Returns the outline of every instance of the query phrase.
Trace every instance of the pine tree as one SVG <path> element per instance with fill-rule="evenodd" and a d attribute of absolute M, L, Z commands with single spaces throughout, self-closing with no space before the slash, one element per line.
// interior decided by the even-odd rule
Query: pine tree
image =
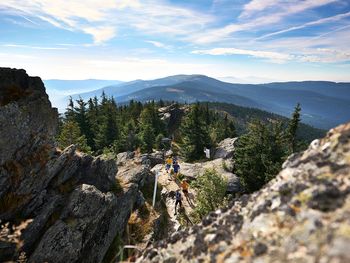
<path fill-rule="evenodd" d="M 77 101 L 76 99 L 77 106 L 74 107 L 75 119 L 75 120 L 79 126 L 81 133 L 86 137 L 88 145 L 91 147 L 95 146 L 94 145 L 93 135 L 91 130 L 91 126 L 88 120 L 87 113 L 87 109 L 86 107 L 87 103 L 80 97 Z"/>
<path fill-rule="evenodd" d="M 147 124 L 145 125 L 144 125 L 140 135 L 140 138 L 142 146 L 142 151 L 149 153 L 151 153 L 152 152 L 155 141 L 155 139 L 154 130 L 151 125 Z"/>
<path fill-rule="evenodd" d="M 74 103 L 72 98 L 70 95 L 69 100 L 69 102 L 67 107 L 66 110 L 65 114 L 65 118 L 68 120 L 74 121 L 75 119 Z"/>
<path fill-rule="evenodd" d="M 164 146 L 163 141 L 164 135 L 162 134 L 158 134 L 155 140 L 155 146 L 157 150 L 163 150 L 161 149 L 165 148 L 165 144 Z"/>
<path fill-rule="evenodd" d="M 124 127 L 121 133 L 120 146 L 121 150 L 124 151 L 132 151 L 136 149 L 139 145 L 139 140 L 136 133 L 136 127 L 135 123 L 132 118 Z"/>
<path fill-rule="evenodd" d="M 79 150 L 89 153 L 92 149 L 87 145 L 87 141 L 85 136 L 81 134 L 81 132 L 79 126 L 75 121 L 69 120 L 63 124 L 62 129 L 59 135 L 58 139 L 58 143 L 59 147 L 63 149 L 73 144 L 75 144 Z"/>
<path fill-rule="evenodd" d="M 235 172 L 240 178 L 242 184 L 246 191 L 251 192 L 255 191 L 259 189 L 276 175 L 280 169 L 285 155 L 285 146 L 283 143 L 283 135 L 282 124 L 278 122 L 278 123 L 267 125 L 255 119 L 248 127 L 248 132 L 240 137 L 237 144 L 235 152 Z"/>
<path fill-rule="evenodd" d="M 144 109 L 142 111 L 140 117 L 140 121 L 142 124 L 143 125 L 151 125 L 154 130 L 155 134 L 164 133 L 165 127 L 163 122 L 160 118 L 158 114 L 158 112 L 154 102 L 149 103 L 151 104 L 146 105 Z"/>
<path fill-rule="evenodd" d="M 287 136 L 289 143 L 289 150 L 292 154 L 293 153 L 296 151 L 297 143 L 297 132 L 299 125 L 301 119 L 300 118 L 301 107 L 299 103 L 298 103 L 295 108 L 288 126 L 287 132 Z"/>
<path fill-rule="evenodd" d="M 112 101 L 102 97 L 101 106 L 101 110 L 99 118 L 99 130 L 96 136 L 95 141 L 96 147 L 101 150 L 106 147 L 110 147 L 115 140 L 119 139 L 119 133 L 117 121 L 117 111 L 116 104 Z"/>
<path fill-rule="evenodd" d="M 208 133 L 208 129 L 205 123 L 202 118 L 203 115 L 201 113 L 199 104 L 193 105 L 191 110 L 188 114 L 184 119 L 180 129 L 181 129 L 182 142 L 181 145 L 181 151 L 186 160 L 191 161 L 204 157 L 204 147 L 211 147 L 211 141 L 210 137 Z"/>

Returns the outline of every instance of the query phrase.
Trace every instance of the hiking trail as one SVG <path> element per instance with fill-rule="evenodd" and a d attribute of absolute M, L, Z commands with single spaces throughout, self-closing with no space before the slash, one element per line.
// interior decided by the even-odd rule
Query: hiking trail
<path fill-rule="evenodd" d="M 182 209 L 175 216 L 175 193 L 177 189 L 181 189 L 181 183 L 179 179 L 175 180 L 174 176 L 167 173 L 165 169 L 165 165 L 159 164 L 152 168 L 152 172 L 159 174 L 158 179 L 158 183 L 163 187 L 161 195 L 164 199 L 169 217 L 170 224 L 169 225 L 170 230 L 174 231 L 178 230 L 181 226 L 183 224 L 190 226 L 192 223 L 189 217 L 195 206 L 194 200 L 195 194 L 192 188 L 190 186 L 189 190 L 188 199 L 185 195 L 181 190 L 182 202 Z M 179 224 L 181 220 L 182 224 Z M 171 180 L 168 179 L 171 178 Z"/>

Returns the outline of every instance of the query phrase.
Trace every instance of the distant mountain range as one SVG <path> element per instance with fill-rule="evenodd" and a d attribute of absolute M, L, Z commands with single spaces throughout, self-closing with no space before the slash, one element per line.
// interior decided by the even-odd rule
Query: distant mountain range
<path fill-rule="evenodd" d="M 51 103 L 61 111 L 65 109 L 67 105 L 67 96 L 78 93 L 82 93 L 91 91 L 99 89 L 103 87 L 111 85 L 116 85 L 124 82 L 117 80 L 100 80 L 96 79 L 76 80 L 68 80 L 50 79 L 48 80 L 43 80 L 44 83 L 51 102 Z"/>
<path fill-rule="evenodd" d="M 109 85 L 93 90 L 71 95 L 75 99 L 81 97 L 86 100 L 94 96 L 100 96 L 103 90 L 107 96 L 113 96 L 118 103 L 125 103 L 132 99 L 140 101 L 156 100 L 160 99 L 170 101 L 174 101 L 191 103 L 197 101 L 202 101 L 223 102 L 235 104 L 240 106 L 257 108 L 289 117 L 292 112 L 295 105 L 299 102 L 302 106 L 302 116 L 303 122 L 307 123 L 319 128 L 327 129 L 336 125 L 350 120 L 350 83 L 340 83 L 321 81 L 285 82 L 279 82 L 264 84 L 239 84 L 223 82 L 216 79 L 201 75 L 178 75 L 152 80 L 138 80 L 122 83 L 115 81 L 113 85 Z M 67 98 L 65 98 L 65 106 L 67 102 Z"/>

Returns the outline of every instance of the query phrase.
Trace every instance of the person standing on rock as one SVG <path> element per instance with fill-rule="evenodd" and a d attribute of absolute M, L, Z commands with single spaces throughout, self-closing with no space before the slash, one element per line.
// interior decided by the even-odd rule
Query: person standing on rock
<path fill-rule="evenodd" d="M 175 195 L 175 200 L 176 198 L 175 205 L 175 216 L 177 213 L 177 206 L 179 203 L 179 210 L 182 206 L 182 197 L 179 189 L 177 189 Z"/>
<path fill-rule="evenodd" d="M 181 187 L 183 192 L 185 196 L 189 196 L 188 195 L 189 184 L 188 184 L 186 179 L 184 179 L 181 183 Z"/>
<path fill-rule="evenodd" d="M 191 207 L 194 206 L 189 196 L 189 184 L 185 178 L 181 183 L 181 187 L 184 194 L 188 203 Z"/>
<path fill-rule="evenodd" d="M 176 181 L 176 179 L 179 173 L 180 169 L 180 166 L 177 161 L 174 165 L 173 163 L 174 176 Z"/>
<path fill-rule="evenodd" d="M 177 162 L 177 157 L 174 155 L 172 159 L 173 164 L 174 166 Z"/>
<path fill-rule="evenodd" d="M 169 173 L 169 171 L 171 167 L 172 163 L 172 159 L 170 155 L 166 160 L 166 164 L 165 168 L 167 173 Z"/>

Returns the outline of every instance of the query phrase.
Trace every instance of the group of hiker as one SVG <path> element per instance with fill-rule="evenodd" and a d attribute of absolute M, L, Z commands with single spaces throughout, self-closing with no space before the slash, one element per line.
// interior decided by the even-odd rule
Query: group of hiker
<path fill-rule="evenodd" d="M 180 166 L 178 160 L 176 156 L 171 157 L 170 155 L 166 160 L 165 168 L 167 173 L 169 174 L 169 181 L 170 179 L 171 181 L 173 176 L 175 181 L 179 179 Z M 182 197 L 180 189 L 177 189 L 175 193 L 175 216 L 177 213 L 177 207 L 179 204 L 179 210 L 182 206 Z M 180 183 L 180 185 L 181 189 L 185 196 L 188 201 L 189 199 L 189 195 L 188 197 L 189 191 L 189 185 L 186 179 L 183 179 Z"/>

